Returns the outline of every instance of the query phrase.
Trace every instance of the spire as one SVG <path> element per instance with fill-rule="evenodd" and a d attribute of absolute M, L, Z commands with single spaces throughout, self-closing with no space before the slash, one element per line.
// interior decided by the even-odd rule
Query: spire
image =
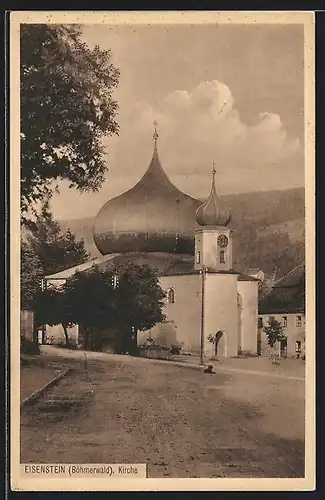
<path fill-rule="evenodd" d="M 157 120 L 154 120 L 154 129 L 153 138 L 155 142 L 155 148 L 157 145 L 157 141 L 159 137 L 159 135 L 157 129 L 158 124 Z"/>
<path fill-rule="evenodd" d="M 215 176 L 216 172 L 215 163 L 213 160 L 212 175 L 212 182 L 211 191 L 209 196 L 207 200 L 197 209 L 196 214 L 196 219 L 198 223 L 202 226 L 227 226 L 231 220 L 231 216 L 229 211 L 225 203 L 221 200 L 216 191 L 215 184 Z"/>
<path fill-rule="evenodd" d="M 212 190 L 215 190 L 215 177 L 216 171 L 215 167 L 215 163 L 213 160 L 212 175 Z"/>

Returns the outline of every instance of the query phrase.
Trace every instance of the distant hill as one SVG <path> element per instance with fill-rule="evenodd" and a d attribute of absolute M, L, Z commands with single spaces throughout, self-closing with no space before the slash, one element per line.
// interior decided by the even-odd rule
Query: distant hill
<path fill-rule="evenodd" d="M 272 191 L 262 191 L 251 193 L 244 193 L 227 195 L 223 197 L 231 210 L 232 214 L 231 227 L 234 231 L 234 264 L 241 270 L 250 267 L 260 267 L 267 273 L 273 272 L 274 267 L 278 266 L 278 277 L 284 274 L 304 259 L 304 222 L 305 206 L 304 187 L 286 190 Z M 62 229 L 69 228 L 79 238 L 84 239 L 86 249 L 95 257 L 100 255 L 93 241 L 93 217 L 60 221 Z"/>

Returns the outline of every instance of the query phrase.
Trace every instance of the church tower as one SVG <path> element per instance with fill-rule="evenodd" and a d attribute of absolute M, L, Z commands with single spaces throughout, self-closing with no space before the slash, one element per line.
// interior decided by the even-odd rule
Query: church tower
<path fill-rule="evenodd" d="M 232 269 L 232 237 L 231 230 L 227 227 L 231 219 L 230 213 L 227 207 L 217 194 L 215 186 L 215 163 L 213 163 L 211 192 L 208 198 L 196 211 L 196 220 L 200 227 L 195 230 L 195 254 L 194 269 L 199 270 L 204 268 L 211 271 L 218 272 L 222 271 L 226 272 Z"/>

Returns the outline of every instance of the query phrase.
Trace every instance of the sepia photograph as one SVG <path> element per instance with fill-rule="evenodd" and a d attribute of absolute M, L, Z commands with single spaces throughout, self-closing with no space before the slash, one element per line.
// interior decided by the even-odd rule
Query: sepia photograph
<path fill-rule="evenodd" d="M 39 12 L 13 12 L 10 25 L 10 118 L 11 384 L 11 488 L 23 490 L 150 490 L 313 489 L 315 485 L 315 446 L 314 191 L 314 16 L 312 12 Z"/>

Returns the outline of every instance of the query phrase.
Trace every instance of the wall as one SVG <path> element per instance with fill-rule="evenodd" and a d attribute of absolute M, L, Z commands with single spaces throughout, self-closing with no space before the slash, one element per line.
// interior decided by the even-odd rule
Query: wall
<path fill-rule="evenodd" d="M 263 325 L 266 326 L 270 316 L 273 316 L 275 319 L 283 324 L 283 316 L 287 316 L 287 327 L 284 327 L 283 332 L 287 337 L 287 357 L 296 357 L 296 341 L 301 341 L 301 356 L 303 356 L 305 352 L 305 315 L 302 313 L 297 313 L 295 314 L 281 314 L 259 315 L 258 317 L 263 319 Z M 269 350 L 267 342 L 267 337 L 260 327 L 259 329 L 259 334 L 261 339 L 261 343 L 262 355 L 268 354 Z M 296 316 L 301 316 L 302 320 L 301 322 L 301 326 L 296 326 Z"/>
<path fill-rule="evenodd" d="M 212 269 L 225 271 L 232 268 L 232 238 L 231 231 L 225 227 L 222 226 L 211 229 L 206 228 L 195 230 L 195 258 L 194 269 L 201 269 L 203 265 Z M 220 234 L 225 234 L 228 238 L 228 246 L 222 249 L 217 246 L 217 239 Z M 221 249 L 225 252 L 225 263 L 220 263 L 219 254 Z M 200 264 L 196 261 L 198 251 L 200 251 Z"/>
<path fill-rule="evenodd" d="M 52 326 L 46 325 L 46 343 L 51 344 L 58 344 L 66 342 L 64 333 L 62 325 L 58 325 Z M 68 328 L 68 335 L 70 343 L 74 345 L 78 344 L 78 325 L 74 325 L 72 328 Z"/>
<path fill-rule="evenodd" d="M 258 330 L 257 326 L 258 308 L 258 281 L 238 281 L 237 285 L 237 289 L 242 299 L 241 318 L 241 350 L 244 352 L 255 354 L 257 353 L 257 342 Z"/>
<path fill-rule="evenodd" d="M 200 276 L 197 274 L 189 275 L 161 277 L 160 283 L 165 292 L 169 288 L 173 288 L 175 293 L 175 301 L 172 305 L 167 303 L 163 313 L 167 316 L 167 323 L 157 325 L 149 331 L 138 333 L 138 344 L 144 343 L 148 337 L 152 337 L 156 343 L 162 346 L 181 345 L 183 352 L 200 353 L 200 335 L 201 313 L 201 294 Z"/>
<path fill-rule="evenodd" d="M 34 337 L 34 315 L 33 311 L 27 310 L 21 310 L 20 313 L 20 336 L 27 340 L 32 341 L 33 341 Z"/>
<path fill-rule="evenodd" d="M 210 334 L 214 336 L 220 329 L 226 333 L 226 356 L 236 356 L 238 353 L 238 327 L 237 304 L 237 274 L 229 274 L 207 273 L 205 284 L 205 310 L 204 325 L 205 347 L 205 353 L 208 358 L 214 355 L 214 344 L 208 341 L 208 337 Z"/>

